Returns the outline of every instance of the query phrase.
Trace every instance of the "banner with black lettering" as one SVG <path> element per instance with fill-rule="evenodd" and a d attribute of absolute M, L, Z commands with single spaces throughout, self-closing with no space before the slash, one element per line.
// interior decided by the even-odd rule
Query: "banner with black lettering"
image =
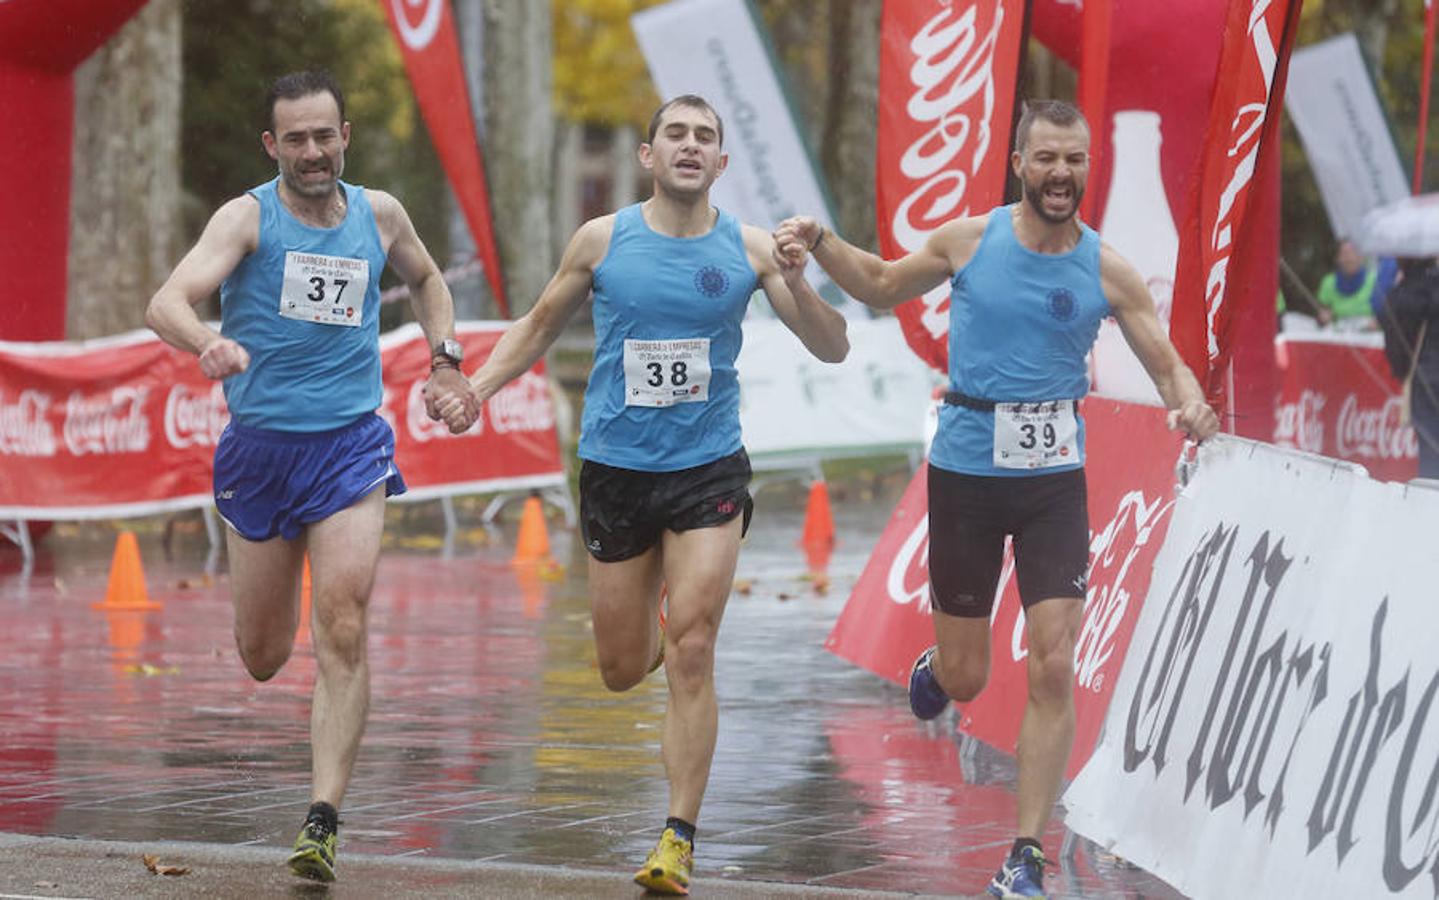
<path fill-rule="evenodd" d="M 1433 709 L 1439 689 L 1439 618 L 1435 615 L 1439 557 L 1434 551 L 1434 523 L 1439 521 L 1439 490 L 1373 481 L 1349 464 L 1232 438 L 1217 438 L 1200 449 L 1197 473 L 1180 497 L 1108 712 L 1102 741 L 1065 796 L 1069 827 L 1198 898 L 1269 897 L 1434 897 L 1439 886 L 1439 714 Z"/>

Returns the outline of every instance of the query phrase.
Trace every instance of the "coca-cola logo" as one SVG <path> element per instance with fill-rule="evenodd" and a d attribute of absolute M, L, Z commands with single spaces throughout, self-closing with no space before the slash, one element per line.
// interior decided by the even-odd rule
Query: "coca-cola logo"
<path fill-rule="evenodd" d="M 1402 423 L 1402 398 L 1391 394 L 1380 407 L 1361 407 L 1357 395 L 1350 392 L 1341 405 L 1335 431 L 1335 455 L 1342 459 L 1370 458 L 1375 459 L 1395 459 L 1418 458 L 1418 445 L 1414 431 Z"/>
<path fill-rule="evenodd" d="M 1113 517 L 1107 525 L 1091 534 L 1090 550 L 1091 554 L 1083 622 L 1075 647 L 1075 669 L 1077 686 L 1097 692 L 1103 690 L 1121 627 L 1138 612 L 1131 613 L 1132 593 L 1128 586 L 1131 573 L 1148 575 L 1149 566 L 1135 566 L 1142 554 L 1150 559 L 1158 548 L 1148 546 L 1154 531 L 1172 509 L 1174 500 L 1158 498 L 1147 500 L 1140 489 L 1128 493 L 1121 499 Z"/>
<path fill-rule="evenodd" d="M 1221 189 L 1214 192 L 1210 203 L 1216 204 L 1205 210 L 1205 222 L 1212 221 L 1203 266 L 1206 272 L 1205 299 L 1207 314 L 1208 353 L 1212 364 L 1219 356 L 1219 317 L 1226 304 L 1227 270 L 1234 248 L 1234 235 L 1247 209 L 1248 197 L 1266 122 L 1277 60 L 1273 34 L 1282 33 L 1287 4 L 1269 4 L 1268 0 L 1256 0 L 1248 18 L 1248 56 L 1239 62 L 1242 71 L 1238 75 L 1233 116 L 1229 124 L 1229 141 L 1219 157 L 1212 150 L 1208 163 L 1220 168 L 1228 179 Z"/>
<path fill-rule="evenodd" d="M 501 434 L 513 432 L 542 432 L 553 428 L 555 420 L 548 384 L 545 378 L 531 371 L 525 373 L 492 396 L 487 403 L 486 408 L 494 430 Z"/>
<path fill-rule="evenodd" d="M 147 451 L 150 443 L 149 423 L 144 413 L 144 404 L 149 391 L 149 387 L 121 386 L 107 393 L 88 397 L 77 392 L 67 397 L 63 435 L 65 444 L 70 453 L 76 456 L 91 454 L 114 454 Z"/>
<path fill-rule="evenodd" d="M 1004 3 L 996 2 L 945 5 L 915 33 L 908 46 L 915 59 L 907 72 L 912 92 L 902 108 L 912 123 L 923 129 L 900 156 L 896 192 L 904 195 L 894 209 L 889 226 L 894 240 L 906 253 L 920 249 L 931 234 L 948 221 L 970 214 L 969 187 L 987 161 L 1003 172 L 1003 159 L 994 164 L 990 154 L 995 106 L 995 51 L 1004 21 Z M 921 324 L 936 339 L 948 332 L 948 285 L 942 285 L 924 294 Z M 987 22 L 981 20 L 981 11 L 992 11 Z M 910 133 L 901 122 L 897 133 Z"/>
<path fill-rule="evenodd" d="M 1323 453 L 1326 429 L 1321 414 L 1327 400 L 1322 393 L 1305 388 L 1295 402 L 1280 404 L 1276 410 L 1274 441 L 1277 445 L 1293 448 L 1312 453 Z"/>
<path fill-rule="evenodd" d="M 176 384 L 168 393 L 164 414 L 164 428 L 167 441 L 174 448 L 181 449 L 194 445 L 210 447 L 216 444 L 229 419 L 221 383 L 215 383 L 202 393 L 196 393 L 189 385 Z"/>
<path fill-rule="evenodd" d="M 484 430 L 484 415 L 479 416 L 469 429 L 459 435 L 452 434 L 444 422 L 431 419 L 428 414 L 423 391 L 426 381 L 418 380 L 411 383 L 407 396 L 405 415 L 407 433 L 411 439 L 419 443 L 426 443 L 435 439 L 445 439 L 480 435 Z"/>
<path fill-rule="evenodd" d="M 897 206 L 890 225 L 896 242 L 909 253 L 920 248 L 932 232 L 954 217 L 967 215 L 966 192 L 972 176 L 978 173 L 985 160 L 992 137 L 991 120 L 994 109 L 994 52 L 1003 21 L 1003 4 L 993 4 L 994 15 L 986 33 L 980 34 L 979 10 L 986 4 L 973 3 L 959 7 L 944 7 L 915 33 L 909 48 L 916 58 L 908 73 L 913 91 L 904 109 L 913 122 L 928 126 L 907 148 L 898 162 L 902 177 L 915 184 Z"/>
<path fill-rule="evenodd" d="M 34 390 L 22 390 L 13 402 L 8 402 L 0 392 L 0 454 L 19 456 L 46 457 L 55 456 L 57 449 L 57 442 L 53 427 L 46 416 L 53 400 L 48 394 Z"/>
<path fill-rule="evenodd" d="M 899 548 L 889 567 L 885 581 L 886 595 L 894 603 L 900 605 L 914 604 L 918 613 L 927 615 L 930 611 L 930 599 L 928 561 L 928 523 L 926 518 L 921 517 L 915 524 Z"/>

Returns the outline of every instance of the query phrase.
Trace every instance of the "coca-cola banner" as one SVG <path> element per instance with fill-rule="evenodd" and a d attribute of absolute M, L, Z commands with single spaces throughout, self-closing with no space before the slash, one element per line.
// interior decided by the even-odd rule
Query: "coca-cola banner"
<path fill-rule="evenodd" d="M 1104 739 L 1064 796 L 1067 826 L 1195 898 L 1283 897 L 1288 898 L 1435 898 L 1439 856 L 1435 788 L 1439 773 L 1439 664 L 1433 651 L 1439 637 L 1433 592 L 1439 578 L 1433 523 L 1439 520 L 1439 492 L 1376 482 L 1347 467 L 1256 442 L 1220 437 L 1201 448 L 1195 476 L 1178 500 L 1105 722 Z"/>
<path fill-rule="evenodd" d="M 1248 262 L 1237 258 L 1242 254 L 1273 253 L 1268 241 L 1254 241 L 1250 235 L 1250 208 L 1256 198 L 1255 174 L 1262 168 L 1261 155 L 1271 157 L 1279 152 L 1278 130 L 1286 67 L 1298 22 L 1301 0 L 1231 0 L 1198 177 L 1188 207 L 1190 214 L 1179 230 L 1179 251 L 1170 332 L 1177 349 L 1198 378 L 1213 405 L 1223 407 L 1226 374 L 1238 321 L 1240 289 L 1229 291 L 1230 274 L 1239 275 Z M 1248 303 L 1273 302 L 1268 290 L 1258 296 L 1247 294 Z"/>
<path fill-rule="evenodd" d="M 502 315 L 509 316 L 491 218 L 487 181 L 477 133 L 473 120 L 456 32 L 448 0 L 382 0 L 400 47 L 405 66 L 430 136 L 473 237 L 489 285 Z"/>
<path fill-rule="evenodd" d="M 953 218 L 981 214 L 1002 202 L 1008 167 L 1018 68 L 1027 4 L 1022 0 L 888 0 L 883 8 L 879 86 L 876 203 L 880 248 L 885 258 L 897 258 L 920 249 L 934 231 Z M 940 371 L 947 371 L 949 284 L 944 284 L 895 308 L 911 348 L 926 362 Z"/>
<path fill-rule="evenodd" d="M 94 341 L 41 343 L 0 342 L 0 519 L 68 519 L 140 515 L 210 504 L 213 446 L 229 418 L 221 384 L 204 379 L 194 356 L 167 346 L 146 330 Z M 489 400 L 478 423 L 458 437 L 426 417 L 421 389 L 428 375 L 430 351 L 418 326 L 411 324 L 381 338 L 385 397 L 380 412 L 396 430 L 398 463 L 416 498 L 564 483 L 552 403 L 541 363 Z M 503 323 L 460 323 L 458 330 L 468 360 L 483 361 L 503 332 Z"/>
<path fill-rule="evenodd" d="M 1383 480 L 1406 481 L 1417 476 L 1418 444 L 1413 428 L 1402 423 L 1401 386 L 1389 370 L 1378 335 L 1297 335 L 1279 337 L 1275 347 L 1281 374 L 1281 390 L 1274 430 L 1274 444 L 1361 464 L 1372 477 Z"/>
<path fill-rule="evenodd" d="M 1076 743 L 1068 773 L 1076 772 L 1094 745 L 1139 609 L 1149 587 L 1150 564 L 1163 541 L 1172 504 L 1179 439 L 1166 430 L 1163 411 L 1147 406 L 1091 397 L 1083 405 L 1087 431 L 1091 558 L 1083 624 L 1076 650 Z M 929 593 L 926 470 L 922 467 L 907 489 L 825 645 L 835 653 L 893 682 L 904 684 L 915 655 L 934 642 Z M 1015 748 L 1026 697 L 1026 643 L 1012 556 L 1007 550 L 992 624 L 991 675 L 985 691 L 962 710 L 960 729 L 1008 752 Z"/>

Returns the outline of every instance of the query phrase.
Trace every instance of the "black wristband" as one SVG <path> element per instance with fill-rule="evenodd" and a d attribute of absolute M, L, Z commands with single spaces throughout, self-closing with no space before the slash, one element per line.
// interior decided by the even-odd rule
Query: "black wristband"
<path fill-rule="evenodd" d="M 812 254 L 822 241 L 825 235 L 826 229 L 822 225 L 819 234 L 814 243 L 807 248 L 807 252 Z"/>

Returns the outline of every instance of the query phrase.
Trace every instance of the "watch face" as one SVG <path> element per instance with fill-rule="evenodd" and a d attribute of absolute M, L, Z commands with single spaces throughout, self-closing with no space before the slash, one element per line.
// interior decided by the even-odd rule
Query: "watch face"
<path fill-rule="evenodd" d="M 436 351 L 438 355 L 443 356 L 457 363 L 461 361 L 463 357 L 463 347 L 458 340 L 448 339 L 441 342 Z"/>

